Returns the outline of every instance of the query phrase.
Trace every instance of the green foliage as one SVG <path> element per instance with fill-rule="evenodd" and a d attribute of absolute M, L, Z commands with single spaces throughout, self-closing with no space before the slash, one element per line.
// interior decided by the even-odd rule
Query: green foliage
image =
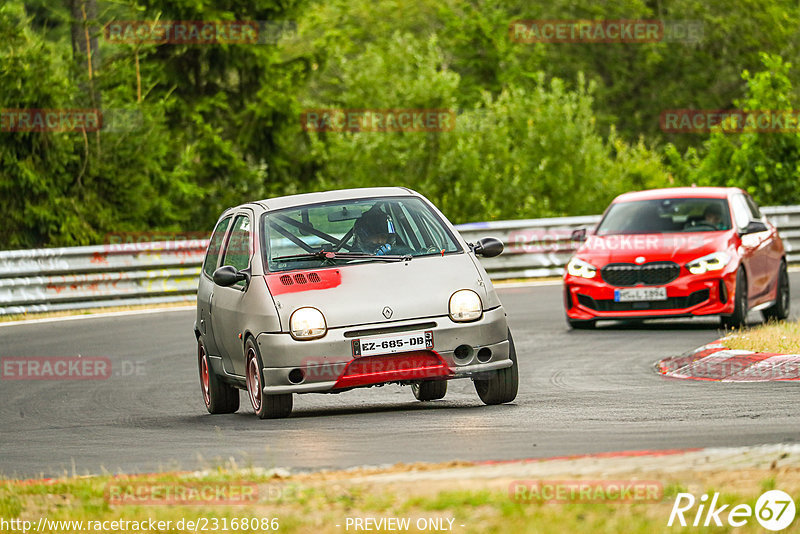
<path fill-rule="evenodd" d="M 674 147 L 669 149 L 675 168 L 682 168 L 681 172 L 687 180 L 702 185 L 727 186 L 741 187 L 746 190 L 761 204 L 800 204 L 800 133 L 795 132 L 751 132 L 739 134 L 720 132 L 712 133 L 704 146 L 703 156 L 700 160 L 695 153 L 689 153 L 683 158 L 677 158 Z M 747 82 L 747 97 L 736 102 L 737 108 L 747 111 L 776 111 L 796 109 L 793 88 L 789 76 L 792 66 L 777 56 L 764 54 L 761 58 L 765 69 L 752 75 L 747 69 L 741 77 Z"/>
<path fill-rule="evenodd" d="M 597 213 L 614 196 L 629 189 L 665 182 L 667 176 L 657 156 L 641 142 L 630 147 L 612 131 L 607 141 L 598 133 L 593 115 L 591 89 L 579 78 L 576 91 L 569 91 L 562 79 L 549 80 L 540 72 L 523 87 L 511 85 L 495 96 L 486 90 L 477 104 L 460 111 L 452 131 L 423 133 L 349 132 L 310 133 L 314 158 L 321 163 L 319 188 L 401 185 L 416 189 L 432 199 L 451 219 L 461 222 L 474 220 L 477 214 L 486 220 Z M 368 43 L 362 53 L 349 60 L 329 64 L 326 68 L 336 72 L 335 85 L 317 90 L 317 100 L 307 107 L 456 109 L 461 77 L 447 68 L 444 55 L 435 36 L 424 41 L 407 34 L 395 33 L 385 48 Z"/>
<path fill-rule="evenodd" d="M 208 230 L 224 208 L 252 199 L 329 188 L 403 184 L 429 196 L 456 222 L 597 213 L 618 193 L 633 189 L 694 183 L 741 186 L 765 204 L 800 203 L 799 134 L 665 134 L 659 130 L 659 114 L 666 109 L 791 109 L 797 106 L 798 72 L 781 59 L 798 55 L 800 6 L 788 0 L 769 3 L 679 0 L 669 2 L 561 0 L 535 4 L 520 0 L 324 0 L 95 0 L 99 20 L 87 22 L 90 33 L 115 20 L 241 20 L 297 22 L 297 34 L 259 45 L 118 44 L 98 36 L 97 66 L 89 77 L 86 60 L 72 54 L 71 30 L 84 22 L 73 20 L 67 2 L 8 0 L 0 7 L 0 91 L 3 109 L 63 109 L 100 106 L 108 118 L 123 117 L 121 127 L 94 132 L 0 132 L 0 204 L 6 217 L 0 232 L 0 249 L 100 243 L 108 231 Z M 692 20 L 703 24 L 703 36 L 695 42 L 518 44 L 509 38 L 509 22 L 522 19 L 633 19 Z M 457 117 L 452 130 L 432 132 L 305 132 L 300 121 L 302 111 L 314 108 L 451 109 Z"/>
<path fill-rule="evenodd" d="M 77 214 L 73 202 L 63 194 L 72 187 L 80 164 L 79 140 L 58 134 L 31 132 L 0 132 L 0 206 L 4 215 L 4 223 L 0 228 L 0 244 L 6 247 L 25 247 L 36 243 L 49 242 L 57 235 L 65 235 L 85 237 L 90 231 Z M 8 3 L 0 7 L 0 86 L 5 108 L 12 109 L 43 108 L 64 108 L 70 100 L 69 76 L 63 52 L 54 45 L 46 42 L 32 30 L 21 4 Z"/>

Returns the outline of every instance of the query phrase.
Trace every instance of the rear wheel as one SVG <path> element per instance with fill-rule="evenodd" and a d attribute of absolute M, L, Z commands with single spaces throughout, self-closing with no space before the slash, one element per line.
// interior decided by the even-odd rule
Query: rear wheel
<path fill-rule="evenodd" d="M 733 313 L 730 315 L 725 315 L 721 317 L 722 326 L 728 329 L 739 328 L 745 326 L 748 309 L 748 296 L 747 279 L 743 267 L 739 267 L 737 274 L 734 293 L 735 304 Z"/>
<path fill-rule="evenodd" d="M 292 393 L 273 395 L 264 395 L 263 390 L 263 366 L 258 349 L 252 338 L 248 338 L 245 344 L 246 362 L 246 379 L 248 395 L 255 413 L 261 419 L 287 417 L 291 412 L 293 405 Z"/>
<path fill-rule="evenodd" d="M 782 261 L 778 275 L 776 300 L 774 305 L 762 311 L 762 314 L 765 320 L 784 320 L 789 316 L 790 306 L 790 294 L 789 281 L 786 263 Z"/>
<path fill-rule="evenodd" d="M 426 381 L 416 382 L 411 385 L 412 391 L 416 399 L 420 401 L 429 401 L 442 399 L 446 395 L 447 389 L 447 380 L 437 380 L 435 381 Z"/>
<path fill-rule="evenodd" d="M 222 381 L 214 372 L 210 364 L 208 355 L 202 340 L 198 338 L 198 363 L 201 389 L 203 396 L 204 402 L 208 412 L 212 414 L 218 414 L 233 413 L 237 411 L 239 407 L 239 393 L 237 389 Z"/>
<path fill-rule="evenodd" d="M 489 372 L 489 379 L 474 379 L 474 384 L 477 394 L 484 403 L 488 405 L 507 403 L 513 401 L 516 397 L 518 389 L 518 368 L 515 348 L 512 336 L 508 329 L 509 357 L 512 362 L 512 366 L 502 369 Z"/>

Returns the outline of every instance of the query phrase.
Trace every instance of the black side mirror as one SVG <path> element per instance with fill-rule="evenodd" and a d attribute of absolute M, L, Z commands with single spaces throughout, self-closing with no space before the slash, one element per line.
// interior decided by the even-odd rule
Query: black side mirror
<path fill-rule="evenodd" d="M 473 252 L 477 255 L 481 255 L 486 258 L 489 258 L 497 256 L 503 252 L 504 246 L 502 242 L 498 239 L 490 237 L 486 237 L 479 240 L 473 248 Z"/>
<path fill-rule="evenodd" d="M 213 280 L 215 284 L 224 287 L 229 287 L 240 281 L 249 281 L 250 275 L 244 271 L 238 271 L 232 266 L 229 265 L 218 268 L 213 274 Z"/>
<path fill-rule="evenodd" d="M 582 242 L 586 240 L 587 232 L 586 228 L 580 228 L 572 231 L 571 236 L 571 241 Z"/>
<path fill-rule="evenodd" d="M 740 235 L 743 235 L 767 231 L 768 229 L 767 225 L 760 221 L 750 221 L 746 227 L 740 231 Z"/>

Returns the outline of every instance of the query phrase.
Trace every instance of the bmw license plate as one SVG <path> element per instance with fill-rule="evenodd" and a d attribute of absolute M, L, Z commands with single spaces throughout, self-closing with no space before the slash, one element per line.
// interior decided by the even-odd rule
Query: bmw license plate
<path fill-rule="evenodd" d="M 662 287 L 654 287 L 650 288 L 642 288 L 616 289 L 614 292 L 614 301 L 619 302 L 657 301 L 662 301 L 667 299 L 667 295 L 666 288 Z"/>
<path fill-rule="evenodd" d="M 417 350 L 424 350 L 433 349 L 433 331 L 425 331 L 423 332 L 414 332 L 390 336 L 372 337 L 352 340 L 352 344 L 353 356 L 367 356 L 396 353 Z"/>

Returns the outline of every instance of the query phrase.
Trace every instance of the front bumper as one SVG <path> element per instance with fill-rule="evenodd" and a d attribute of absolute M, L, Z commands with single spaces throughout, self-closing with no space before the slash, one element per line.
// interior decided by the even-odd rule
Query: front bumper
<path fill-rule="evenodd" d="M 350 364 L 358 359 L 353 356 L 352 340 L 369 338 L 370 330 L 415 331 L 433 331 L 434 349 L 425 352 L 430 357 L 436 356 L 442 365 L 436 370 L 417 369 L 413 379 L 444 379 L 463 378 L 511 366 L 513 362 L 509 358 L 508 332 L 505 313 L 501 306 L 485 312 L 480 320 L 469 323 L 455 323 L 447 316 L 330 329 L 323 338 L 306 341 L 296 341 L 288 334 L 261 333 L 256 339 L 263 362 L 264 394 L 324 392 L 348 389 L 350 383 L 342 379 Z M 359 386 L 409 380 L 409 374 L 387 372 L 359 380 Z M 456 347 L 467 346 L 466 354 L 456 355 Z M 378 360 L 382 356 L 369 357 Z"/>
<path fill-rule="evenodd" d="M 733 312 L 736 274 L 734 269 L 700 275 L 683 274 L 668 284 L 647 287 L 665 287 L 667 294 L 667 301 L 623 302 L 614 302 L 614 290 L 624 288 L 609 285 L 598 276 L 590 279 L 569 275 L 564 276 L 564 305 L 568 318 L 576 320 L 664 318 L 729 314 Z"/>

